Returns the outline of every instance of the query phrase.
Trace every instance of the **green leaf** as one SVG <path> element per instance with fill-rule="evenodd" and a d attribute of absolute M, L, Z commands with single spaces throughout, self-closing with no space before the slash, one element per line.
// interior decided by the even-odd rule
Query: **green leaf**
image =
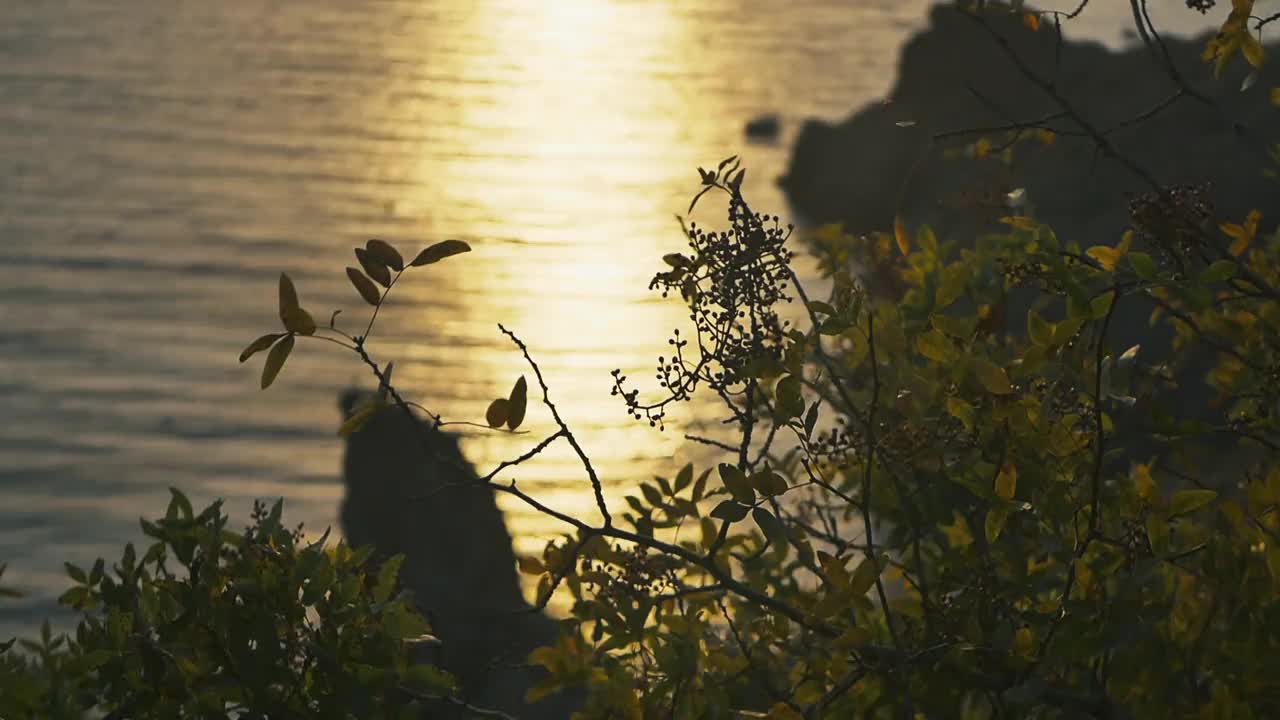
<path fill-rule="evenodd" d="M 1053 326 L 1044 320 L 1033 310 L 1028 310 L 1027 319 L 1028 336 L 1035 345 L 1047 346 L 1052 344 L 1053 336 Z"/>
<path fill-rule="evenodd" d="M 938 330 L 932 329 L 916 337 L 916 346 L 922 355 L 939 363 L 946 362 L 950 355 L 950 341 Z"/>
<path fill-rule="evenodd" d="M 967 430 L 972 430 L 975 420 L 975 408 L 963 399 L 956 397 L 948 397 L 945 403 L 948 413 L 959 420 Z"/>
<path fill-rule="evenodd" d="M 935 314 L 930 317 L 930 323 L 935 329 L 949 336 L 963 340 L 972 337 L 978 321 L 976 316 L 955 317 L 945 314 Z"/>
<path fill-rule="evenodd" d="M 352 267 L 347 267 L 346 272 L 352 284 L 364 300 L 370 305 L 377 306 L 381 300 L 381 294 L 376 285 L 367 277 L 358 270 Z"/>
<path fill-rule="evenodd" d="M 729 522 L 736 522 L 745 518 L 749 510 L 747 506 L 731 500 L 724 500 L 715 507 L 710 514 L 711 517 L 728 521 Z"/>
<path fill-rule="evenodd" d="M 69 562 L 64 562 L 64 567 L 69 577 L 76 582 L 82 585 L 89 583 L 85 571 L 74 564 Z"/>
<path fill-rule="evenodd" d="M 748 478 L 735 466 L 722 462 L 718 467 L 720 476 L 725 487 L 734 499 L 744 504 L 749 505 L 755 502 L 755 493 Z"/>
<path fill-rule="evenodd" d="M 259 337 L 244 349 L 240 355 L 239 360 L 242 364 L 255 354 L 270 347 L 278 339 L 285 336 L 287 333 L 273 333 Z"/>
<path fill-rule="evenodd" d="M 1011 463 L 1005 463 L 1001 468 L 996 477 L 994 485 L 994 491 L 996 496 L 1004 500 L 1012 500 L 1016 492 L 1017 472 L 1016 467 Z"/>
<path fill-rule="evenodd" d="M 189 521 L 194 517 L 194 513 L 192 505 L 186 495 L 176 488 L 170 486 L 171 499 L 170 503 L 171 507 L 177 510 L 183 520 Z"/>
<path fill-rule="evenodd" d="M 1217 496 L 1217 492 L 1210 490 L 1192 489 L 1177 492 L 1171 497 L 1168 517 L 1172 518 L 1199 509 L 1212 502 Z"/>
<path fill-rule="evenodd" d="M 261 379 L 261 388 L 265 389 L 271 385 L 283 367 L 295 343 L 294 336 L 288 335 L 271 349 L 263 368 Z"/>
<path fill-rule="evenodd" d="M 1145 524 L 1148 540 L 1154 555 L 1160 559 L 1169 553 L 1168 530 L 1168 522 L 1154 515 L 1148 515 Z"/>
<path fill-rule="evenodd" d="M 1013 392 L 1007 373 L 1001 368 L 985 358 L 974 358 L 973 367 L 976 377 L 986 390 L 992 394 L 1001 395 L 1009 394 Z"/>
<path fill-rule="evenodd" d="M 993 543 L 998 539 L 1006 525 L 1009 513 L 1009 509 L 1007 505 L 1002 504 L 993 507 L 988 510 L 985 521 L 984 526 L 986 538 L 989 543 Z"/>
<path fill-rule="evenodd" d="M 385 287 L 389 287 L 391 282 L 391 276 L 388 267 L 380 262 L 375 258 L 365 248 L 355 248 L 354 252 L 361 266 L 369 277 Z"/>
<path fill-rule="evenodd" d="M 527 401 L 527 384 L 525 378 L 522 374 L 513 386 L 508 399 L 506 423 L 509 429 L 513 431 L 519 427 L 525 418 Z"/>
<path fill-rule="evenodd" d="M 420 252 L 418 256 L 412 261 L 411 266 L 422 266 L 432 264 L 451 256 L 471 251 L 471 247 L 465 242 L 458 240 L 447 240 L 432 245 Z"/>
<path fill-rule="evenodd" d="M 1126 256 L 1130 266 L 1138 277 L 1144 280 L 1149 281 L 1155 280 L 1157 276 L 1157 267 L 1153 259 L 1149 254 L 1141 252 L 1130 252 Z"/>
<path fill-rule="evenodd" d="M 874 585 L 881 572 L 881 564 L 871 557 L 863 559 L 852 574 L 849 585 L 850 590 L 856 597 L 866 594 Z"/>
<path fill-rule="evenodd" d="M 387 559 L 382 565 L 379 570 L 376 583 L 372 595 L 374 601 L 379 603 L 386 602 L 391 596 L 396 586 L 401 566 L 405 558 L 404 554 L 397 554 Z"/>
<path fill-rule="evenodd" d="M 1103 319 L 1111 308 L 1113 293 L 1109 291 L 1101 294 L 1091 300 L 1090 305 L 1091 317 L 1094 319 Z"/>
<path fill-rule="evenodd" d="M 504 398 L 497 398 L 491 402 L 486 411 L 485 416 L 487 424 L 492 428 L 496 428 L 506 423 L 509 416 L 509 401 Z"/>
<path fill-rule="evenodd" d="M 290 277 L 286 273 L 281 273 L 279 280 L 278 297 L 279 295 L 279 317 L 283 323 L 291 312 L 299 308 L 298 298 L 295 287 Z"/>
<path fill-rule="evenodd" d="M 1080 316 L 1067 319 L 1055 325 L 1053 333 L 1053 345 L 1059 345 L 1064 344 L 1073 338 L 1087 320 L 1086 317 Z"/>
<path fill-rule="evenodd" d="M 369 239 L 366 244 L 366 249 L 369 255 L 380 263 L 398 272 L 404 269 L 403 258 L 395 248 L 385 241 L 377 239 Z"/>
<path fill-rule="evenodd" d="M 782 523 L 770 512 L 766 508 L 757 507 L 752 510 L 752 518 L 765 536 L 776 547 L 785 547 L 788 543 L 786 530 Z"/>
<path fill-rule="evenodd" d="M 1234 276 L 1237 271 L 1237 267 L 1234 261 L 1226 259 L 1221 259 L 1214 262 L 1201 273 L 1198 279 L 1200 283 L 1208 284 L 1209 283 L 1220 282 Z"/>

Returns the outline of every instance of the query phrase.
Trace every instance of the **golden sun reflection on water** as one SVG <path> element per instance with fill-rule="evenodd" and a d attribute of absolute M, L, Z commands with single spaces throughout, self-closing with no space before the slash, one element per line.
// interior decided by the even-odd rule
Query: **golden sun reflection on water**
<path fill-rule="evenodd" d="M 499 321 L 524 340 L 542 371 L 559 410 L 608 485 L 608 496 L 618 504 L 628 487 L 649 476 L 682 450 L 678 420 L 663 433 L 627 416 L 620 398 L 611 396 L 613 367 L 622 369 L 645 391 L 658 390 L 651 371 L 673 329 L 688 322 L 678 302 L 660 302 L 646 288 L 663 255 L 685 245 L 672 214 L 688 201 L 678 188 L 695 189 L 687 180 L 697 159 L 685 156 L 688 134 L 715 135 L 716 127 L 698 128 L 699 116 L 666 112 L 674 93 L 669 80 L 650 71 L 655 61 L 679 68 L 681 17 L 668 5 L 615 2 L 541 3 L 537 12 L 508 13 L 501 4 L 486 4 L 467 19 L 491 47 L 465 55 L 454 73 L 463 78 L 492 72 L 465 63 L 499 64 L 508 78 L 508 91 L 479 102 L 465 102 L 458 110 L 460 128 L 483 128 L 483 146 L 458 155 L 445 172 L 434 158 L 419 165 L 420 174 L 475 178 L 482 192 L 469 198 L 480 216 L 500 217 L 519 229 L 519 238 L 477 239 L 475 254 L 462 259 L 459 282 L 466 286 L 465 322 L 479 332 L 492 332 L 498 351 L 476 356 L 471 380 L 491 388 L 460 408 L 474 419 L 482 416 L 487 398 L 505 395 L 515 378 L 525 373 L 531 384 L 531 407 L 525 435 L 470 433 L 463 448 L 482 471 L 522 452 L 555 429 L 548 411 L 535 405 L 541 393 L 523 357 L 495 329 Z M 557 509 L 583 517 L 596 517 L 584 470 L 566 443 L 560 443 L 532 461 L 504 475 Z M 518 544 L 529 551 L 563 528 L 502 496 Z"/>

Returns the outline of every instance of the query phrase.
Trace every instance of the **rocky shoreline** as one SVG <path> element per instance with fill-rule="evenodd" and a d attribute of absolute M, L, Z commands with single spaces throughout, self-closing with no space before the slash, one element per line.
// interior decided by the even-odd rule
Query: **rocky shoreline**
<path fill-rule="evenodd" d="M 890 229 L 897 214 L 913 225 L 928 221 L 945 235 L 989 228 L 1009 210 L 1001 205 L 1007 192 L 1021 188 L 1036 216 L 1054 227 L 1060 238 L 1091 244 L 1114 244 L 1128 225 L 1128 199 L 1159 186 L 1210 183 L 1218 217 L 1240 221 L 1250 209 L 1261 209 L 1265 227 L 1273 227 L 1280 199 L 1280 182 L 1262 176 L 1270 147 L 1280 141 L 1280 109 L 1269 104 L 1270 89 L 1280 85 L 1280 62 L 1271 61 L 1245 91 L 1241 89 L 1251 68 L 1237 56 L 1219 81 L 1199 55 L 1208 38 L 1164 39 L 1175 68 L 1194 94 L 1171 100 L 1180 88 L 1163 68 L 1161 54 L 1141 45 L 1116 53 L 1099 44 L 1066 40 L 1060 49 L 1047 22 L 1034 32 L 1016 16 L 992 19 L 989 25 L 999 39 L 953 6 L 934 7 L 928 28 L 910 40 L 900 54 L 898 80 L 885 101 L 865 106 L 837 125 L 811 119 L 800 132 L 785 176 L 778 180 L 796 214 L 811 224 L 838 222 L 858 233 Z M 1001 162 L 997 151 L 980 160 L 964 149 L 983 134 L 960 134 L 964 129 L 1001 127 L 1062 114 L 1062 103 L 1029 80 L 1010 55 L 1015 53 L 1032 73 L 1052 82 L 1052 91 L 1104 135 L 1120 160 L 1100 150 L 1069 116 L 1048 123 L 1061 130 L 1048 145 L 1029 130 L 1015 149 L 1011 166 Z M 1269 57 L 1280 57 L 1280 44 L 1267 46 Z M 997 146 L 1006 133 L 986 134 Z"/>

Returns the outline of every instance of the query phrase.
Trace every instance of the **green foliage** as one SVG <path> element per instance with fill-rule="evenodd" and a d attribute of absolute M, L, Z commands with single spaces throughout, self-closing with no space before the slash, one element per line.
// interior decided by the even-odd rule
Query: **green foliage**
<path fill-rule="evenodd" d="M 240 533 L 229 531 L 219 502 L 197 513 L 183 494 L 174 489 L 165 517 L 140 523 L 153 543 L 139 554 L 131 543 L 109 570 L 101 558 L 87 571 L 69 563 L 65 567 L 74 585 L 60 597 L 61 604 L 85 612 L 73 636 L 53 636 L 46 622 L 38 642 L 22 639 L 15 649 L 0 655 L 0 718 L 80 718 L 95 712 L 111 717 L 181 718 L 238 716 L 331 718 L 416 717 L 418 699 L 451 694 L 452 680 L 432 666 L 410 662 L 412 644 L 431 639 L 425 622 L 397 591 L 398 556 L 378 566 L 370 562 L 370 550 L 325 545 L 325 536 L 310 544 L 281 524 L 282 503 L 254 508 L 253 524 Z"/>
<path fill-rule="evenodd" d="M 827 226 L 808 239 L 831 293 L 816 299 L 792 271 L 791 227 L 751 209 L 740 192 L 745 172 L 735 156 L 704 170 L 689 210 L 708 195 L 728 200 L 726 230 L 683 224 L 688 250 L 665 255 L 650 287 L 679 296 L 694 325 L 659 362 L 660 393 L 646 400 L 615 370 L 614 390 L 631 416 L 661 429 L 667 408 L 700 392 L 724 405 L 723 435 L 705 439 L 707 467 L 682 466 L 670 477 L 636 480 L 616 521 L 589 458 L 559 414 L 528 347 L 503 327 L 530 366 L 556 429 L 479 480 L 566 524 L 570 532 L 518 566 L 536 580 L 539 609 L 558 591 L 570 601 L 568 632 L 527 659 L 547 673 L 525 696 L 531 702 L 571 686 L 588 690 L 578 718 L 1134 718 L 1260 719 L 1280 716 L 1280 682 L 1273 666 L 1280 643 L 1280 230 L 1264 231 L 1260 209 L 1242 218 L 1214 218 L 1200 188 L 1159 188 L 1132 201 L 1132 231 L 1113 239 L 1059 238 L 1012 192 L 1002 233 L 951 239 L 897 217 L 889 231 L 857 237 Z M 244 534 L 229 533 L 217 503 L 198 514 L 176 490 L 163 520 L 142 523 L 153 543 L 139 559 L 130 544 L 118 565 L 65 568 L 74 583 L 61 602 L 86 612 L 73 639 L 43 630 L 40 640 L 0 644 L 0 718 L 76 718 L 91 710 L 113 717 L 391 717 L 413 713 L 416 701 L 442 700 L 483 715 L 456 698 L 452 681 L 431 665 L 410 663 L 409 647 L 434 640 L 395 586 L 399 558 L 373 567 L 366 551 L 304 543 L 280 525 L 280 505 L 259 511 Z M 260 385 L 272 385 L 300 338 L 341 345 L 372 371 L 380 391 L 338 430 L 349 435 L 388 406 L 414 413 L 367 347 L 379 311 L 402 274 L 471 250 L 461 241 L 436 242 L 409 261 L 390 243 L 370 239 L 345 273 L 372 313 L 362 334 L 316 325 L 286 274 L 279 280 L 280 331 L 261 336 L 239 358 L 268 351 Z M 560 512 L 496 477 L 562 440 L 573 446 L 595 495 L 600 525 Z M 1265 61 L 1257 34 L 1278 16 L 1257 17 L 1252 0 L 1233 0 L 1228 18 L 1203 55 L 1220 75 L 1237 54 L 1256 69 Z M 524 376 L 491 403 L 479 428 L 515 432 L 526 420 L 528 385 Z M 1052 144 L 1054 131 L 1023 122 L 1003 148 L 982 136 L 966 148 L 973 157 L 1006 156 L 1023 136 Z M 1014 4 L 974 3 L 975 11 L 1016 12 L 1029 33 L 1082 12 L 1028 11 Z M 1024 68 L 1026 74 L 1109 156 L 1109 142 L 1056 95 L 1055 85 Z M 782 321 L 779 309 L 795 300 L 806 319 Z M 1146 2 L 1133 3 L 1147 37 Z M 1147 315 L 1146 329 L 1123 319 Z"/>

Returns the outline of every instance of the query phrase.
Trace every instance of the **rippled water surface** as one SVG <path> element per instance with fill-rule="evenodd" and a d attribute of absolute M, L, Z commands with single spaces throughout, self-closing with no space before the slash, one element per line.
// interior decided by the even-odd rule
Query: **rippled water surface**
<path fill-rule="evenodd" d="M 643 382 L 682 315 L 644 289 L 662 254 L 683 247 L 675 220 L 696 188 L 695 168 L 739 152 L 749 170 L 745 188 L 760 210 L 786 211 L 773 182 L 786 163 L 786 146 L 805 116 L 839 117 L 890 87 L 898 45 L 925 20 L 925 2 L 808 0 L 768 3 L 741 0 L 438 0 L 147 2 L 140 0 L 12 0 L 0 25 L 0 513 L 0 560 L 11 563 L 4 580 L 30 593 L 23 602 L 0 606 L 0 636 L 52 611 L 64 558 L 86 563 L 138 538 L 138 515 L 161 513 L 171 484 L 203 502 L 222 496 L 237 519 L 246 517 L 253 498 L 284 496 L 287 517 L 318 529 L 335 523 L 341 492 L 336 392 L 366 378 L 354 359 L 319 343 L 300 345 L 275 387 L 258 391 L 258 360 L 241 366 L 235 358 L 247 341 L 274 328 L 276 275 L 287 269 L 318 318 L 339 307 L 353 332 L 368 314 L 342 275 L 353 246 L 378 235 L 411 250 L 446 237 L 463 238 L 475 251 L 411 277 L 382 318 L 371 349 L 379 359 L 397 359 L 397 384 L 448 418 L 474 419 L 527 368 L 495 327 L 501 321 L 523 338 L 539 361 L 560 407 L 618 498 L 630 482 L 694 451 L 679 440 L 687 410 L 662 434 L 629 419 L 608 389 L 616 366 Z M 586 481 L 568 453 L 551 453 L 520 470 L 521 485 L 561 510 L 594 514 Z M 551 425 L 546 412 L 533 410 L 524 437 L 467 435 L 463 446 L 481 469 L 518 453 Z M 559 528 L 505 501 L 519 546 L 528 550 Z M 742 123 L 763 112 L 779 112 L 784 133 L 778 146 L 745 144 Z"/>

